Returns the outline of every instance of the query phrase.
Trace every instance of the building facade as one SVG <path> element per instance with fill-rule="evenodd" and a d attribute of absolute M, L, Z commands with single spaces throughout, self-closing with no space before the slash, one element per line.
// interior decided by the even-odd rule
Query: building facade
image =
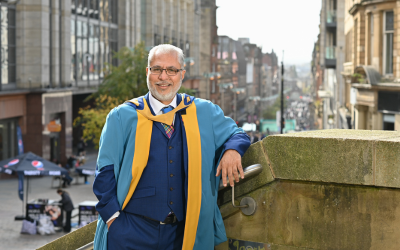
<path fill-rule="evenodd" d="M 346 60 L 344 64 L 345 71 L 343 75 L 346 82 L 346 104 L 351 112 L 352 120 L 352 124 L 355 129 L 400 130 L 400 63 L 398 47 L 398 37 L 396 36 L 400 31 L 400 27 L 397 22 L 397 15 L 400 10 L 400 6 L 398 1 L 389 0 L 385 1 L 352 1 L 346 0 L 346 20 L 345 24 L 346 40 Z"/>
<path fill-rule="evenodd" d="M 86 98 L 96 91 L 104 76 L 103 71 L 109 64 L 117 65 L 118 61 L 113 57 L 113 53 L 123 47 L 133 47 L 143 40 L 148 49 L 162 43 L 169 43 L 182 48 L 188 60 L 186 63 L 187 75 L 186 86 L 199 91 L 200 82 L 203 77 L 200 60 L 200 34 L 210 32 L 201 27 L 202 7 L 208 6 L 215 16 L 215 0 L 202 4 L 200 0 L 50 0 L 43 1 L 22 0 L 18 1 L 1 1 L 1 38 L 0 117 L 0 161 L 18 154 L 17 131 L 21 130 L 24 152 L 32 151 L 46 159 L 59 161 L 64 164 L 69 156 L 76 153 L 72 151 L 82 134 L 81 128 L 73 126 L 73 121 L 78 115 L 79 108 L 87 106 Z M 203 48 L 208 51 L 203 60 L 213 51 L 209 44 Z"/>
<path fill-rule="evenodd" d="M 320 24 L 319 45 L 318 43 L 319 62 L 314 65 L 323 71 L 322 76 L 323 81 L 321 85 L 319 85 L 317 91 L 320 91 L 318 97 L 321 102 L 322 116 L 321 124 L 323 129 L 330 128 L 347 128 L 346 112 L 344 109 L 344 81 L 342 76 L 345 53 L 344 19 L 345 11 L 344 0 L 322 0 L 321 5 Z"/>

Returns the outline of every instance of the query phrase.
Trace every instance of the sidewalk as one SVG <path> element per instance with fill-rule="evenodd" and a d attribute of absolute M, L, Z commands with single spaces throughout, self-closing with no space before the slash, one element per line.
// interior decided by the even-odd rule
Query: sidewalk
<path fill-rule="evenodd" d="M 5 180 L 0 180 L 0 249 L 14 250 L 28 250 L 35 249 L 48 243 L 66 234 L 62 232 L 47 236 L 38 235 L 31 235 L 19 234 L 22 226 L 22 221 L 15 221 L 14 218 L 17 215 L 22 215 L 22 202 L 18 197 L 18 179 L 7 179 Z M 60 200 L 61 198 L 56 192 L 57 188 L 51 188 L 52 177 L 31 177 L 29 180 L 29 185 L 28 200 L 42 198 L 56 200 Z M 70 195 L 75 207 L 82 201 L 97 201 L 97 199 L 93 193 L 92 186 L 94 178 L 92 175 L 87 178 L 91 185 L 75 184 L 75 179 L 71 186 L 65 189 Z M 86 158 L 86 164 L 95 166 L 97 157 L 97 153 L 89 153 Z M 74 217 L 71 222 L 78 222 L 78 217 Z M 71 229 L 76 231 L 76 228 Z"/>

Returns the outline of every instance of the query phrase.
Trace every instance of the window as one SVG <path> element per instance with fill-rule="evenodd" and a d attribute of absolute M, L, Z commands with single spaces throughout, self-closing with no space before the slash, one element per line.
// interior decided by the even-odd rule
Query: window
<path fill-rule="evenodd" d="M 383 130 L 387 130 L 394 131 L 395 117 L 395 115 L 393 114 L 383 114 Z"/>
<path fill-rule="evenodd" d="M 345 60 L 346 62 L 350 62 L 352 61 L 353 49 L 353 29 L 351 29 L 346 35 L 346 51 Z"/>
<path fill-rule="evenodd" d="M 169 29 L 165 27 L 164 30 L 164 38 L 163 42 L 164 44 L 168 44 L 170 43 L 169 36 Z"/>
<path fill-rule="evenodd" d="M 175 30 L 172 30 L 172 45 L 177 46 L 178 44 L 177 43 L 176 34 Z"/>
<path fill-rule="evenodd" d="M 155 46 L 161 44 L 161 37 L 159 33 L 160 32 L 159 27 L 158 25 L 154 25 L 154 44 Z"/>
<path fill-rule="evenodd" d="M 72 57 L 71 79 L 78 81 L 87 81 L 100 79 L 104 77 L 102 70 L 108 62 L 117 65 L 117 60 L 113 58 L 113 51 L 118 51 L 118 27 L 117 23 L 118 17 L 117 13 L 118 9 L 118 1 L 108 0 L 71 0 L 71 49 Z"/>
<path fill-rule="evenodd" d="M 15 5 L 2 5 L 0 2 L 1 9 L 0 13 L 1 25 L 1 29 L 0 33 L 1 37 L 1 50 L 0 54 L 1 62 L 1 69 L 0 71 L 1 75 L 0 79 L 1 83 L 1 87 L 11 84 L 15 84 L 16 80 L 16 30 L 15 28 L 16 24 Z"/>
<path fill-rule="evenodd" d="M 374 17 L 372 13 L 370 15 L 370 47 L 369 64 L 372 65 L 373 56 L 374 40 Z"/>
<path fill-rule="evenodd" d="M 384 73 L 385 75 L 389 75 L 393 74 L 393 52 L 394 20 L 394 12 L 392 11 L 388 11 L 384 13 L 384 24 L 383 22 L 384 28 L 383 26 L 384 33 L 383 42 L 384 40 L 383 49 L 383 65 Z"/>
<path fill-rule="evenodd" d="M 18 155 L 17 131 L 18 119 L 3 119 L 5 120 L 0 120 L 0 160 L 3 160 Z"/>

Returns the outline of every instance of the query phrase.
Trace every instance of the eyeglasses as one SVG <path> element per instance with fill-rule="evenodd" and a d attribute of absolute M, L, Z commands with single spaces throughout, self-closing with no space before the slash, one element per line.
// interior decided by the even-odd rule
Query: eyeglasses
<path fill-rule="evenodd" d="M 156 75 L 160 75 L 165 70 L 167 75 L 172 76 L 178 75 L 176 74 L 184 69 L 178 69 L 174 67 L 169 67 L 165 69 L 164 69 L 160 67 L 150 67 L 150 73 Z"/>

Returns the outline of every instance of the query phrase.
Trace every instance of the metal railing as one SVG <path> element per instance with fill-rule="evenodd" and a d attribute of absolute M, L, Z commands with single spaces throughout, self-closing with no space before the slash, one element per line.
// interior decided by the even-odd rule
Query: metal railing
<path fill-rule="evenodd" d="M 330 47 L 326 47 L 326 51 L 325 58 L 328 59 L 336 59 L 336 47 L 334 46 L 328 46 Z"/>
<path fill-rule="evenodd" d="M 248 177 L 254 176 L 262 172 L 262 166 L 259 164 L 255 164 L 247 167 L 246 166 L 243 170 L 245 179 L 246 178 L 250 178 Z M 229 187 L 229 183 L 226 187 L 222 185 L 224 184 L 220 180 L 219 191 L 225 188 Z M 227 182 L 229 182 L 229 180 L 227 177 Z"/>
<path fill-rule="evenodd" d="M 88 243 L 88 244 L 77 249 L 78 250 L 90 250 L 94 249 L 94 242 L 92 242 Z"/>
<path fill-rule="evenodd" d="M 336 10 L 328 10 L 326 14 L 326 22 L 329 23 L 336 23 L 336 19 L 337 15 L 336 14 Z"/>

